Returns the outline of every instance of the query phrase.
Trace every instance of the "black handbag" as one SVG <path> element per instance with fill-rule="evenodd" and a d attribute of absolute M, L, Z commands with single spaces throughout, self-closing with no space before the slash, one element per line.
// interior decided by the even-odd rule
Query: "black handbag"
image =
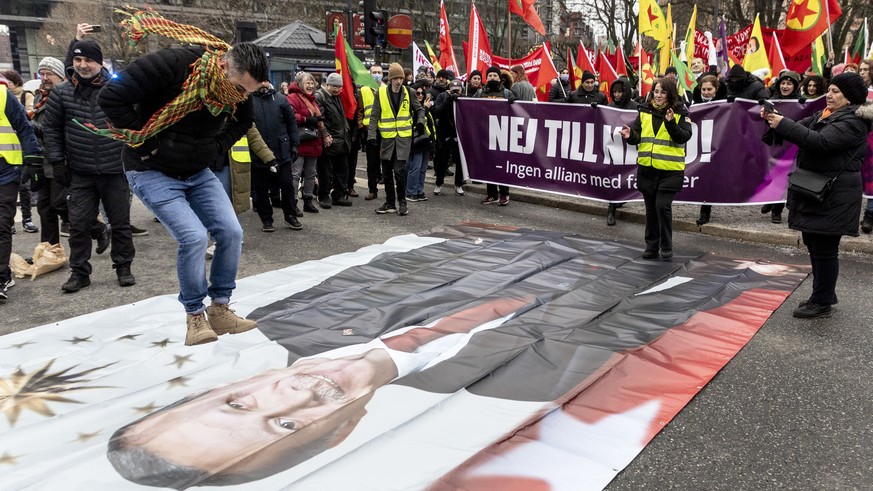
<path fill-rule="evenodd" d="M 839 177 L 845 169 L 845 165 L 837 174 L 831 177 L 809 170 L 798 168 L 793 171 L 789 176 L 788 183 L 788 190 L 804 198 L 820 203 L 824 202 Z M 858 154 L 860 150 L 866 149 L 866 144 L 858 150 L 846 161 L 848 166 Z"/>
<path fill-rule="evenodd" d="M 318 133 L 317 129 L 313 128 L 305 127 L 299 127 L 298 130 L 299 135 L 299 139 L 301 143 L 317 139 L 318 137 Z"/>
<path fill-rule="evenodd" d="M 425 148 L 429 148 L 433 144 L 431 135 L 426 133 L 421 135 L 414 137 L 412 147 L 415 149 Z"/>

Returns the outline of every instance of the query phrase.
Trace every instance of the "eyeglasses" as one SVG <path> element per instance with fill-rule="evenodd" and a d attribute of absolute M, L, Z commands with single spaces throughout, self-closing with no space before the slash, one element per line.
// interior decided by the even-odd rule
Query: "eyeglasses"
<path fill-rule="evenodd" d="M 420 91 L 416 91 L 416 95 L 421 96 L 425 95 L 424 94 L 424 93 Z"/>

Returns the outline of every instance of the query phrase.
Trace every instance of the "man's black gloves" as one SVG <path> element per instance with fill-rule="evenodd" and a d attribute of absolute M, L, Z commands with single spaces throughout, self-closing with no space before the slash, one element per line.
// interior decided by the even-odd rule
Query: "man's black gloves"
<path fill-rule="evenodd" d="M 265 163 L 268 167 L 270 171 L 270 172 L 277 173 L 278 171 L 278 163 L 275 159 Z"/>
<path fill-rule="evenodd" d="M 368 139 L 367 142 L 367 147 L 371 149 L 375 149 L 378 148 L 377 140 L 375 138 L 373 139 Z"/>
<path fill-rule="evenodd" d="M 62 161 L 51 163 L 53 172 L 53 179 L 59 184 L 64 187 L 69 187 L 71 184 L 71 173 L 69 167 Z"/>
<path fill-rule="evenodd" d="M 24 172 L 28 177 L 31 183 L 31 189 L 36 191 L 42 188 L 42 185 L 45 179 L 45 175 L 43 166 L 44 158 L 41 156 L 24 156 Z"/>
<path fill-rule="evenodd" d="M 425 127 L 426 126 L 422 123 L 420 122 L 416 124 L 415 128 L 418 132 L 418 134 L 424 134 L 426 130 Z"/>
<path fill-rule="evenodd" d="M 295 162 L 298 159 L 299 155 L 297 147 L 292 147 L 291 150 L 291 162 Z"/>

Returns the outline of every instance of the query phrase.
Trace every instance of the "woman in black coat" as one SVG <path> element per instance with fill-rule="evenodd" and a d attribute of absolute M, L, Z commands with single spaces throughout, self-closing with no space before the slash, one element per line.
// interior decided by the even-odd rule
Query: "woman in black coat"
<path fill-rule="evenodd" d="M 798 168 L 813 171 L 830 177 L 837 176 L 836 185 L 821 203 L 788 190 L 789 227 L 802 233 L 803 241 L 809 252 L 813 276 L 813 291 L 808 301 L 802 303 L 793 313 L 795 317 L 805 318 L 828 317 L 831 313 L 833 304 L 837 303 L 835 288 L 839 270 L 839 242 L 843 235 L 858 236 L 862 192 L 861 165 L 867 151 L 867 138 L 873 119 L 873 107 L 870 103 L 864 104 L 868 91 L 861 77 L 853 73 L 844 73 L 833 77 L 826 93 L 826 109 L 796 122 L 775 113 L 761 112 L 762 116 L 783 140 L 796 144 L 799 148 L 796 164 Z"/>

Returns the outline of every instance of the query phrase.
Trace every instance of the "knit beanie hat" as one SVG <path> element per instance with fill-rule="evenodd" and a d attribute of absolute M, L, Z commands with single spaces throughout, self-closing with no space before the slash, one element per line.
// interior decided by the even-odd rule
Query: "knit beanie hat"
<path fill-rule="evenodd" d="M 58 76 L 63 80 L 66 76 L 63 62 L 57 58 L 51 57 L 45 57 L 39 62 L 38 66 L 38 70 L 46 69 L 50 71 Z"/>
<path fill-rule="evenodd" d="M 851 104 L 863 104 L 866 100 L 868 90 L 862 77 L 858 74 L 850 72 L 844 72 L 831 78 L 830 84 L 838 87 Z"/>
<path fill-rule="evenodd" d="M 746 71 L 741 65 L 737 64 L 730 68 L 726 79 L 735 81 L 744 80 L 746 77 Z"/>
<path fill-rule="evenodd" d="M 487 75 L 491 73 L 495 73 L 499 76 L 501 73 L 500 69 L 499 68 L 495 66 L 490 66 L 486 71 L 486 77 L 487 79 Z"/>
<path fill-rule="evenodd" d="M 478 70 L 473 70 L 470 74 L 470 78 L 471 78 L 477 75 L 481 78 L 482 77 L 482 73 Z"/>
<path fill-rule="evenodd" d="M 587 80 L 591 79 L 592 80 L 596 80 L 596 76 L 591 72 L 587 70 L 585 70 L 581 78 L 581 82 L 583 82 L 583 83 Z"/>
<path fill-rule="evenodd" d="M 102 65 L 103 61 L 103 56 L 102 51 L 98 44 L 91 40 L 86 39 L 84 40 L 78 41 L 74 44 L 72 52 L 73 56 L 82 56 L 90 59 Z"/>
<path fill-rule="evenodd" d="M 328 75 L 325 84 L 330 85 L 342 87 L 343 85 L 343 81 L 342 76 L 337 73 L 332 73 Z"/>
<path fill-rule="evenodd" d="M 670 73 L 678 75 L 678 70 L 673 66 L 668 66 L 665 71 L 665 75 L 672 74 Z"/>
<path fill-rule="evenodd" d="M 396 78 L 405 78 L 404 71 L 402 67 L 399 63 L 391 63 L 389 67 L 388 74 L 388 81 L 392 80 Z"/>

